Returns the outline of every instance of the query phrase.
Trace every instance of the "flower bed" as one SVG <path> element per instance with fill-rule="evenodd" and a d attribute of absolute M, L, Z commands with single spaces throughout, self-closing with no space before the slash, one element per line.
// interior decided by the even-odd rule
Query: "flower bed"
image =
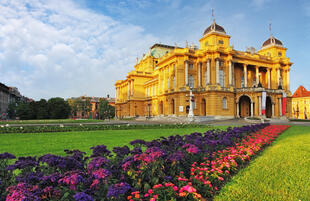
<path fill-rule="evenodd" d="M 84 200 L 178 200 L 201 200 L 205 198 L 210 198 L 222 187 L 229 176 L 234 173 L 254 155 L 266 145 L 270 144 L 288 126 L 269 126 L 265 124 L 254 125 L 234 128 L 229 128 L 225 131 L 217 130 L 212 130 L 205 133 L 194 133 L 183 136 L 172 136 L 151 141 L 135 140 L 130 143 L 135 147 L 130 150 L 128 146 L 120 147 L 115 147 L 111 153 L 104 145 L 92 147 L 93 153 L 88 159 L 84 153 L 77 150 L 72 151 L 66 150 L 67 156 L 63 157 L 49 154 L 39 157 L 20 157 L 14 164 L 8 165 L 10 159 L 15 157 L 7 153 L 0 155 L 0 194 L 4 196 L 0 200 L 15 200 Z M 18 173 L 14 175 L 16 169 Z"/>
<path fill-rule="evenodd" d="M 81 131 L 104 130 L 116 130 L 139 129 L 154 129 L 159 128 L 157 129 L 170 128 L 186 128 L 205 127 L 209 127 L 208 125 L 192 124 L 93 124 L 95 125 L 89 124 L 80 124 L 72 125 L 68 126 L 63 124 L 55 125 L 47 125 L 37 126 L 29 125 L 21 126 L 17 126 L 6 124 L 8 125 L 1 125 L 0 128 L 0 134 L 3 133 L 14 133 L 12 134 L 19 133 L 29 133 L 62 132 Z"/>

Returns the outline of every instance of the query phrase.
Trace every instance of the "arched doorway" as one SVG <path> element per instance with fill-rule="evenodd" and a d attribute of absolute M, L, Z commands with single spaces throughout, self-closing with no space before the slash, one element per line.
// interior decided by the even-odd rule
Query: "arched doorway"
<path fill-rule="evenodd" d="M 201 107 L 202 115 L 205 116 L 206 116 L 206 100 L 203 98 L 201 103 Z"/>
<path fill-rule="evenodd" d="M 267 96 L 266 99 L 266 116 L 267 118 L 271 118 L 272 116 L 272 101 L 270 96 Z"/>
<path fill-rule="evenodd" d="M 175 114 L 175 102 L 173 98 L 171 101 L 171 113 L 174 114 Z"/>
<path fill-rule="evenodd" d="M 244 118 L 245 117 L 251 116 L 251 99 L 247 96 L 244 95 L 239 98 L 239 112 L 240 117 Z"/>

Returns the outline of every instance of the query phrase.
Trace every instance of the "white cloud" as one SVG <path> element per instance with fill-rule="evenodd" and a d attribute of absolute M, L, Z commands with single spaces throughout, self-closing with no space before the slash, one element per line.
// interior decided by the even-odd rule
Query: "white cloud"
<path fill-rule="evenodd" d="M 104 96 L 108 93 L 114 95 L 114 84 L 117 79 L 124 79 L 126 75 L 132 68 L 137 55 L 141 55 L 157 39 L 151 35 L 147 35 L 141 27 L 128 24 L 123 24 L 109 17 L 80 7 L 71 1 L 22 0 L 14 1 L 0 1 L 0 82 L 12 86 L 18 87 L 23 94 L 36 99 L 60 96 L 65 98 L 85 94 L 92 96 Z"/>

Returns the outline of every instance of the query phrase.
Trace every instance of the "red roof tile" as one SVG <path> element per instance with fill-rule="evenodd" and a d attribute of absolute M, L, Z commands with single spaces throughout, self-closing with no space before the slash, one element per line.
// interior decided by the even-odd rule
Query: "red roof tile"
<path fill-rule="evenodd" d="M 299 87 L 295 92 L 292 97 L 294 98 L 301 97 L 310 97 L 310 91 L 307 91 L 303 86 L 299 86 Z"/>

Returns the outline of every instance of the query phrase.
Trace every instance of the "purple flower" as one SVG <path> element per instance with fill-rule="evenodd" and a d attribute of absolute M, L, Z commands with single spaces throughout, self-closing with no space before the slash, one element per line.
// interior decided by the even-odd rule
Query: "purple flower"
<path fill-rule="evenodd" d="M 0 154 L 0 160 L 7 159 L 13 159 L 17 158 L 13 155 L 7 152 Z"/>
<path fill-rule="evenodd" d="M 121 157 L 125 155 L 128 155 L 130 152 L 130 150 L 128 146 L 125 146 L 121 147 L 115 147 L 113 148 L 113 152 L 116 153 L 117 156 Z"/>
<path fill-rule="evenodd" d="M 106 178 L 112 175 L 111 174 L 108 170 L 101 168 L 92 172 L 92 176 L 94 179 L 92 182 L 91 186 L 89 187 L 92 188 L 99 184 L 100 182 L 100 181 L 108 179 Z"/>
<path fill-rule="evenodd" d="M 41 180 L 43 183 L 43 185 L 45 185 L 58 184 L 58 181 L 61 177 L 62 176 L 58 173 L 53 173 L 53 174 L 45 176 L 42 177 Z"/>
<path fill-rule="evenodd" d="M 76 200 L 74 201 L 94 201 L 94 199 L 89 195 L 83 192 L 79 192 L 77 193 L 72 197 Z"/>
<path fill-rule="evenodd" d="M 115 184 L 109 187 L 108 190 L 107 196 L 108 198 L 113 197 L 118 199 L 120 196 L 126 194 L 131 188 L 131 187 L 128 183 L 124 182 L 120 182 L 122 183 Z"/>
<path fill-rule="evenodd" d="M 34 201 L 39 201 L 40 199 L 38 190 L 38 186 L 34 186 L 24 183 L 19 183 L 15 186 L 11 186 L 7 188 L 8 196 L 7 194 L 6 201 L 25 201 L 29 200 Z"/>
<path fill-rule="evenodd" d="M 93 149 L 93 154 L 90 156 L 92 157 L 103 156 L 101 157 L 110 156 L 110 152 L 111 153 L 107 148 L 105 145 L 97 145 L 99 146 L 92 147 L 89 149 Z"/>
<path fill-rule="evenodd" d="M 40 161 L 44 163 L 47 163 L 50 167 L 54 167 L 67 171 L 78 170 L 76 169 L 83 170 L 84 168 L 83 161 L 80 161 L 75 158 L 75 156 L 69 156 L 63 157 L 50 154 L 46 154 L 46 155 L 40 157 L 39 160 Z"/>
<path fill-rule="evenodd" d="M 10 165 L 5 169 L 8 170 L 22 169 L 36 167 L 40 164 L 39 163 L 36 159 L 37 158 L 33 157 L 29 156 L 30 157 L 19 157 L 17 161 L 12 165 Z"/>
<path fill-rule="evenodd" d="M 135 144 L 141 145 L 145 145 L 146 142 L 144 140 L 138 139 L 137 140 L 131 141 L 130 144 L 133 145 L 137 145 Z"/>
<path fill-rule="evenodd" d="M 58 183 L 63 183 L 69 185 L 71 190 L 76 190 L 76 186 L 80 183 L 83 183 L 85 180 L 82 175 L 82 173 L 75 171 L 70 171 L 72 172 L 67 172 L 65 176 L 58 181 Z"/>
<path fill-rule="evenodd" d="M 100 167 L 109 163 L 109 160 L 103 157 L 99 157 L 101 156 L 97 157 L 96 157 L 92 159 L 89 163 L 87 167 L 89 173 L 94 170 L 100 168 Z"/>
<path fill-rule="evenodd" d="M 184 153 L 181 151 L 177 151 L 173 153 L 168 156 L 167 159 L 168 161 L 175 162 L 182 160 L 184 157 Z"/>
<path fill-rule="evenodd" d="M 135 155 L 136 154 L 141 154 L 142 153 L 142 149 L 139 147 L 134 147 L 132 151 L 130 153 Z"/>
<path fill-rule="evenodd" d="M 130 157 L 125 158 L 122 163 L 122 167 L 124 171 L 127 171 L 131 165 L 134 161 L 134 159 L 131 155 Z"/>
<path fill-rule="evenodd" d="M 186 151 L 189 153 L 195 154 L 201 151 L 200 150 L 200 149 L 194 145 L 192 144 L 186 144 L 182 146 L 182 148 L 186 148 Z"/>
<path fill-rule="evenodd" d="M 39 183 L 39 182 L 42 178 L 43 174 L 40 172 L 27 172 L 26 174 L 22 176 L 18 176 L 17 175 L 16 180 L 18 183 L 22 183 L 33 184 L 33 185 Z"/>

